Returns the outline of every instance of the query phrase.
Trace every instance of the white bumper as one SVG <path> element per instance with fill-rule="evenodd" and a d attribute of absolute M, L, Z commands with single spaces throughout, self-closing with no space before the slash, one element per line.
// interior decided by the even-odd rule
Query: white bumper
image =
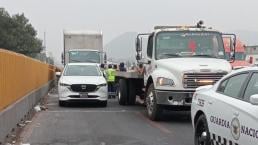
<path fill-rule="evenodd" d="M 104 86 L 93 92 L 86 93 L 88 97 L 83 98 L 81 97 L 81 93 L 77 92 L 74 92 L 67 87 L 59 86 L 58 88 L 58 92 L 59 100 L 62 101 L 74 101 L 78 100 L 79 102 L 79 100 L 84 101 L 106 101 L 108 98 L 108 91 L 107 86 Z"/>

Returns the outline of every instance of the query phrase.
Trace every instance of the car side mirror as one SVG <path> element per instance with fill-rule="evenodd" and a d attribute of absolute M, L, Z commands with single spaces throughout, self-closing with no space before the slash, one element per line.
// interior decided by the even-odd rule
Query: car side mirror
<path fill-rule="evenodd" d="M 252 95 L 250 98 L 250 103 L 254 105 L 258 105 L 258 94 L 254 94 L 256 95 Z"/>
<path fill-rule="evenodd" d="M 56 76 L 59 77 L 61 76 L 61 72 L 56 72 Z"/>

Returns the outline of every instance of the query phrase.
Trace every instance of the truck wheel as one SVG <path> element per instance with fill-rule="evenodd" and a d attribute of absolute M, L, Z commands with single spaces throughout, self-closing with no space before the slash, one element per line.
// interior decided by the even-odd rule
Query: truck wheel
<path fill-rule="evenodd" d="M 198 119 L 195 125 L 195 133 L 194 137 L 195 145 L 211 145 L 210 136 L 210 135 L 207 122 L 206 117 L 203 115 L 201 115 Z"/>
<path fill-rule="evenodd" d="M 128 96 L 127 91 L 127 87 L 126 80 L 122 79 L 120 79 L 119 82 L 118 95 L 117 93 L 118 97 L 118 101 L 120 105 L 126 105 L 127 98 Z"/>
<path fill-rule="evenodd" d="M 136 92 L 134 84 L 131 80 L 129 83 L 128 99 L 128 104 L 131 105 L 135 105 L 136 99 Z"/>
<path fill-rule="evenodd" d="M 154 92 L 154 86 L 155 85 L 151 84 L 148 89 L 147 92 L 146 100 L 146 104 L 148 116 L 150 119 L 155 121 L 159 120 L 162 113 L 162 109 L 160 105 L 157 104 L 156 95 Z"/>

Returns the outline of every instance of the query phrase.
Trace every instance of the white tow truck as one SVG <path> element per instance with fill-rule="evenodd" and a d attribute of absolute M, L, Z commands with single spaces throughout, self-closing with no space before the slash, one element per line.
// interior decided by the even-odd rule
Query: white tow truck
<path fill-rule="evenodd" d="M 116 76 L 116 80 L 119 85 L 117 90 L 118 100 L 120 105 L 134 105 L 136 100 L 136 94 L 145 102 L 149 118 L 152 120 L 158 120 L 164 109 L 175 110 L 179 111 L 184 110 L 190 110 L 192 100 L 192 96 L 196 88 L 200 86 L 213 84 L 225 75 L 231 71 L 231 66 L 227 59 L 222 39 L 223 35 L 221 32 L 203 27 L 201 21 L 195 26 L 156 26 L 153 32 L 151 33 L 138 34 L 136 41 L 136 58 L 139 64 L 143 64 L 144 68 L 144 74 L 140 74 L 137 72 L 117 72 Z M 144 35 L 148 37 L 146 54 L 145 56 L 142 48 Z M 233 41 L 232 50 L 234 50 L 236 36 L 233 34 L 224 34 L 231 36 Z"/>

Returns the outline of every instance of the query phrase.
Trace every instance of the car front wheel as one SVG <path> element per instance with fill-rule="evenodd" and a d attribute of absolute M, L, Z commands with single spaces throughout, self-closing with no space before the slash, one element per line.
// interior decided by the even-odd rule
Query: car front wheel
<path fill-rule="evenodd" d="M 194 134 L 195 145 L 211 145 L 210 136 L 210 135 L 207 122 L 206 117 L 203 115 L 201 115 L 198 119 L 195 125 L 195 136 Z"/>

